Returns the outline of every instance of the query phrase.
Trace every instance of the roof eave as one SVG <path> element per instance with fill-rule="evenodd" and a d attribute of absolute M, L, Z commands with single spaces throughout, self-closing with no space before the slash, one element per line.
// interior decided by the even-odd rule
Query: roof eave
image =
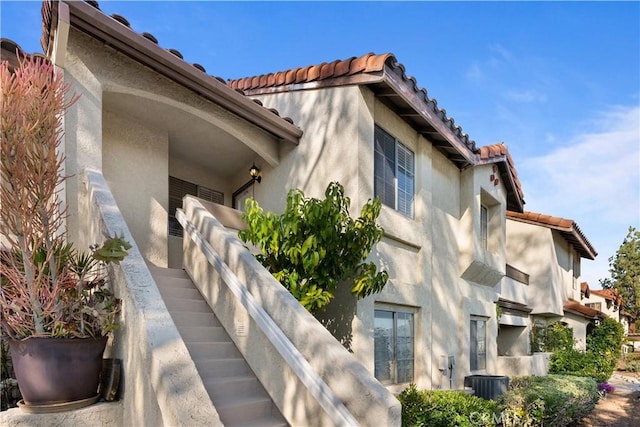
<path fill-rule="evenodd" d="M 64 1 L 69 8 L 71 26 L 101 41 L 162 75 L 195 92 L 207 99 L 218 104 L 282 140 L 297 144 L 302 134 L 302 130 L 270 111 L 260 106 L 245 96 L 231 89 L 224 83 L 189 64 L 106 15 L 99 10 L 84 2 L 74 1 Z"/>
<path fill-rule="evenodd" d="M 519 213 L 515 212 L 516 216 L 508 214 L 508 219 L 514 220 L 520 222 L 540 226 L 559 231 L 564 239 L 575 248 L 582 258 L 594 260 L 597 256 L 597 253 L 593 247 L 576 225 L 574 221 L 571 221 L 571 227 L 564 227 L 530 219 L 523 216 L 517 215 Z M 519 214 L 523 214 L 521 211 Z"/>
<path fill-rule="evenodd" d="M 524 201 L 518 194 L 517 186 L 514 178 L 509 168 L 508 159 L 506 155 L 494 157 L 487 159 L 478 159 L 476 165 L 497 164 L 500 172 L 500 176 L 502 181 L 505 185 L 507 193 L 507 209 L 514 212 L 523 213 L 524 211 Z"/>
<path fill-rule="evenodd" d="M 424 101 L 413 88 L 408 87 L 403 78 L 400 74 L 394 71 L 389 65 L 385 64 L 383 71 L 383 79 L 389 86 L 409 107 L 444 139 L 445 144 L 449 148 L 444 148 L 445 154 L 449 157 L 455 152 L 456 161 L 455 162 L 460 169 L 476 164 L 475 153 L 468 147 L 455 135 L 453 131 L 446 126 L 440 117 L 436 116 L 436 113 L 426 105 Z M 426 135 L 424 136 L 433 143 L 432 139 Z M 422 132 L 418 131 L 419 133 L 428 134 L 428 131 Z M 443 151 L 441 147 L 436 147 Z"/>
<path fill-rule="evenodd" d="M 371 71 L 332 78 L 273 86 L 251 88 L 242 90 L 245 95 L 251 96 L 280 93 L 294 91 L 309 90 L 352 85 L 361 85 L 369 87 L 379 99 L 388 99 L 392 97 L 397 100 L 401 100 L 406 112 L 396 112 L 405 119 L 410 115 L 413 119 L 417 119 L 425 125 L 416 131 L 426 137 L 432 144 L 461 169 L 475 164 L 475 153 L 467 147 L 433 110 L 429 108 L 414 89 L 409 87 L 401 75 L 388 64 L 384 64 L 381 71 Z M 439 135 L 438 142 L 433 138 L 435 134 Z"/>

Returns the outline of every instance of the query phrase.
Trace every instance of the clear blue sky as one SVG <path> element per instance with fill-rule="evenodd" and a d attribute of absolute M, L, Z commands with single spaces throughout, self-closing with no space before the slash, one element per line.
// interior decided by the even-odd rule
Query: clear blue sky
<path fill-rule="evenodd" d="M 179 49 L 187 61 L 201 63 L 210 74 L 226 78 L 239 78 L 372 53 L 393 52 L 408 72 L 480 146 L 503 141 L 508 145 L 523 185 L 527 210 L 574 219 L 599 253 L 597 261 L 583 261 L 582 276 L 593 287 L 599 287 L 598 280 L 608 276 L 608 259 L 619 248 L 629 226 L 640 227 L 640 2 L 214 2 L 98 2 L 107 14 L 117 13 L 127 17 L 135 31 L 153 33 L 162 47 Z M 14 40 L 30 53 L 40 52 L 40 2 L 14 2 L 2 0 L 0 4 L 0 36 Z"/>

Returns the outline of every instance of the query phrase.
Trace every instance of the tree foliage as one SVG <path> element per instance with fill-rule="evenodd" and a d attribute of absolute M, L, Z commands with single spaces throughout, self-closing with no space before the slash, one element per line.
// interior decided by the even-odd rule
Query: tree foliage
<path fill-rule="evenodd" d="M 623 299 L 622 308 L 630 314 L 635 319 L 640 319 L 640 232 L 633 227 L 629 227 L 628 233 L 615 255 L 609 258 L 609 266 L 610 278 L 600 280 L 603 288 L 615 288 Z"/>
<path fill-rule="evenodd" d="M 289 190 L 285 212 L 280 215 L 270 212 L 265 213 L 255 200 L 249 198 L 243 218 L 249 227 L 238 235 L 245 242 L 251 242 L 260 249 L 259 260 L 292 294 L 307 310 L 314 312 L 328 304 L 334 296 L 334 292 L 341 283 L 350 283 L 352 293 L 359 298 L 381 291 L 388 279 L 386 271 L 379 271 L 373 262 L 364 262 L 374 246 L 382 238 L 383 230 L 376 222 L 381 206 L 379 199 L 370 200 L 364 205 L 359 218 L 352 218 L 349 213 L 350 199 L 344 195 L 344 188 L 340 183 L 331 182 L 325 192 L 325 199 L 306 198 L 301 190 Z"/>

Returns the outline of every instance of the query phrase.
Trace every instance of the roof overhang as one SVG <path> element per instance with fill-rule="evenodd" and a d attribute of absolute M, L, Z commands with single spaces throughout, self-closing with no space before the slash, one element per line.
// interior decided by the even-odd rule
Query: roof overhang
<path fill-rule="evenodd" d="M 497 166 L 501 181 L 505 186 L 507 198 L 507 209 L 516 212 L 523 212 L 524 208 L 524 201 L 521 189 L 516 181 L 515 168 L 509 155 L 505 154 L 487 159 L 478 159 L 476 165 L 489 164 L 494 164 Z"/>
<path fill-rule="evenodd" d="M 302 134 L 302 130 L 280 116 L 256 103 L 242 94 L 230 88 L 222 81 L 204 72 L 127 27 L 90 4 L 82 1 L 64 1 L 52 0 L 48 11 L 49 17 L 43 15 L 45 25 L 42 40 L 43 47 L 48 56 L 55 45 L 54 40 L 59 21 L 66 22 L 70 27 L 81 31 L 110 47 L 198 94 L 204 98 L 219 105 L 268 132 L 280 139 L 297 145 Z"/>
<path fill-rule="evenodd" d="M 253 80 L 256 84 L 241 88 L 243 92 L 247 96 L 355 85 L 367 86 L 380 101 L 394 111 L 429 141 L 460 169 L 475 165 L 475 144 L 450 117 L 446 117 L 446 111 L 438 107 L 436 101 L 428 97 L 425 90 L 418 88 L 414 79 L 406 76 L 402 65 L 396 63 L 395 58 L 391 53 L 375 57 L 380 63 L 369 70 L 327 78 L 320 76 L 297 83 L 286 83 L 266 81 L 260 79 L 281 78 L 282 73 L 275 73 L 279 76 L 258 76 L 241 80 Z M 308 67 L 298 71 L 311 72 L 319 67 Z M 338 68 L 340 64 L 328 64 Z M 291 69 L 287 74 L 295 71 Z"/>
<path fill-rule="evenodd" d="M 507 211 L 507 218 L 516 221 L 544 227 L 558 231 L 565 240 L 574 247 L 581 257 L 593 260 L 597 257 L 597 252 L 575 222 L 571 220 L 543 215 L 530 212 L 525 212 L 521 213 L 512 211 Z"/>
<path fill-rule="evenodd" d="M 570 313 L 591 320 L 605 319 L 606 315 L 600 311 L 583 305 L 576 301 L 571 300 L 567 302 L 563 307 L 563 311 L 566 313 Z"/>

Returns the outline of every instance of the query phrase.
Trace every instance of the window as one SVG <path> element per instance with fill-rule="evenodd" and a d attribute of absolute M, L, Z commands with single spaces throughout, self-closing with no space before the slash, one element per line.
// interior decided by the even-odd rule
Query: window
<path fill-rule="evenodd" d="M 590 308 L 597 309 L 595 310 L 601 311 L 602 307 L 600 302 L 596 303 L 586 303 L 585 305 Z"/>
<path fill-rule="evenodd" d="M 182 200 L 185 195 L 192 195 L 208 201 L 220 204 L 224 204 L 224 194 L 220 192 L 170 176 L 169 179 L 169 208 L 168 219 L 169 235 L 173 236 L 182 237 L 182 228 L 175 217 L 176 209 L 182 208 Z"/>
<path fill-rule="evenodd" d="M 383 383 L 393 384 L 413 382 L 414 362 L 414 314 L 409 312 L 375 309 L 374 324 L 374 376 Z"/>
<path fill-rule="evenodd" d="M 381 198 L 382 203 L 394 209 L 408 217 L 413 218 L 414 210 L 414 153 L 388 133 L 376 126 L 375 131 L 374 188 L 374 195 Z"/>
<path fill-rule="evenodd" d="M 473 371 L 482 370 L 486 369 L 486 319 L 478 317 L 471 317 L 470 324 L 470 370 Z"/>
<path fill-rule="evenodd" d="M 514 267 L 508 264 L 506 264 L 506 276 L 526 285 L 529 285 L 529 275 Z"/>
<path fill-rule="evenodd" d="M 488 208 L 483 204 L 480 209 L 480 235 L 481 247 L 486 250 L 488 247 Z"/>

